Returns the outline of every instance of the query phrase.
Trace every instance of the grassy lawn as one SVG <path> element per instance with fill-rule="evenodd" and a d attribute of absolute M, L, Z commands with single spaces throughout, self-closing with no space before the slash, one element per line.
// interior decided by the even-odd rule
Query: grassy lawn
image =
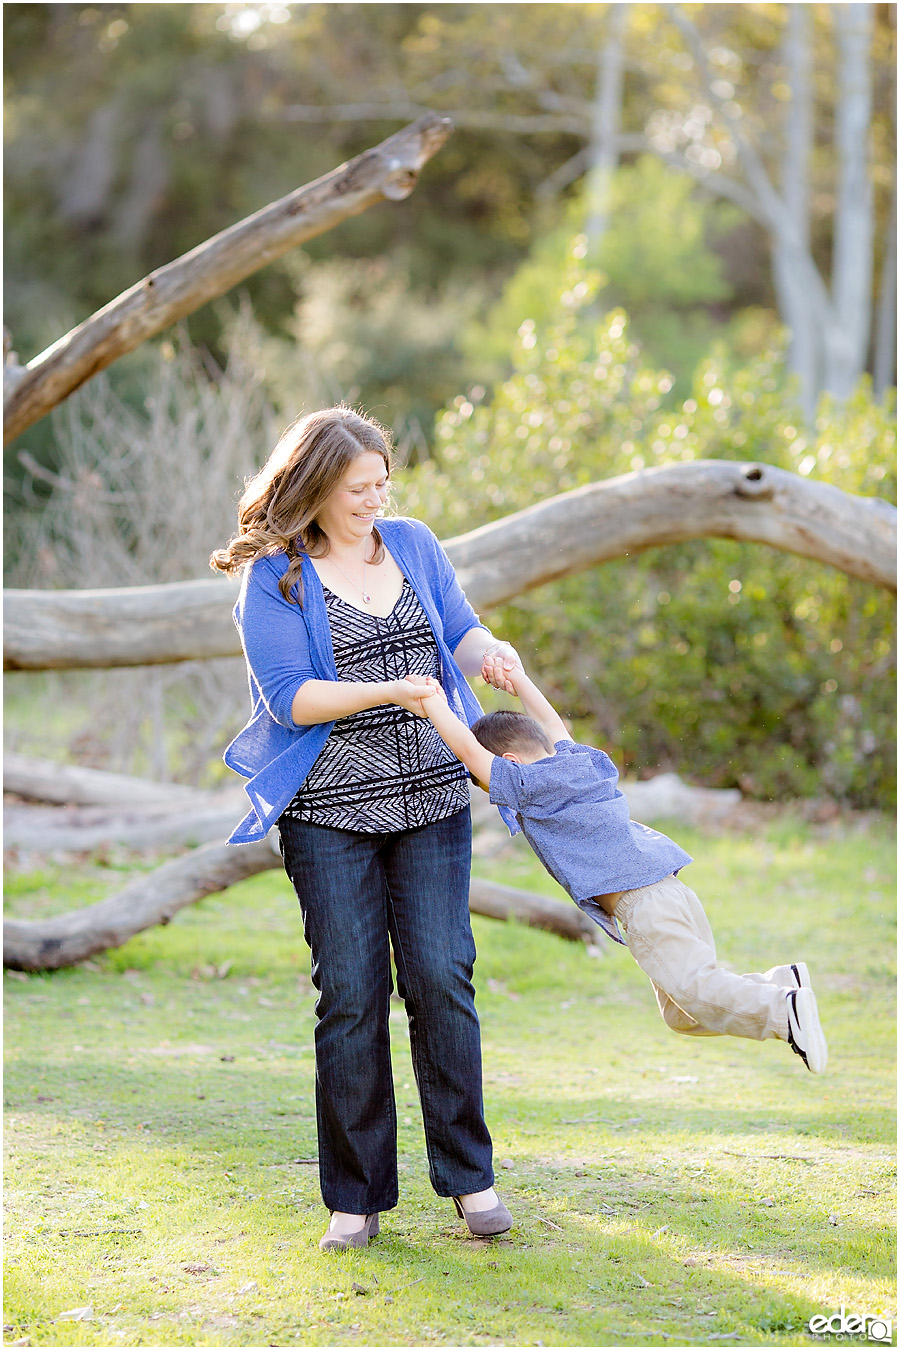
<path fill-rule="evenodd" d="M 894 1316 L 894 844 L 888 823 L 817 831 L 788 817 L 754 834 L 701 835 L 672 830 L 697 860 L 685 876 L 707 905 L 722 960 L 740 971 L 805 958 L 813 974 L 832 1055 L 827 1074 L 813 1078 L 783 1043 L 676 1037 L 662 1026 L 648 983 L 622 948 L 595 959 L 582 947 L 521 926 L 475 919 L 487 1113 L 495 1144 L 499 1189 L 517 1221 L 508 1238 L 476 1242 L 429 1186 L 401 1004 L 393 1011 L 402 1198 L 367 1251 L 326 1258 L 315 1247 L 326 1220 L 317 1189 L 312 1040 L 315 1001 L 295 903 L 281 874 L 270 872 L 203 902 L 94 963 L 48 976 L 7 975 L 5 1343 L 62 1346 L 684 1346 L 813 1344 L 807 1319 L 840 1310 Z M 8 910 L 33 917 L 97 900 L 123 883 L 126 867 L 87 864 L 8 876 Z M 528 854 L 519 850 L 478 870 L 496 879 L 557 893 Z"/>

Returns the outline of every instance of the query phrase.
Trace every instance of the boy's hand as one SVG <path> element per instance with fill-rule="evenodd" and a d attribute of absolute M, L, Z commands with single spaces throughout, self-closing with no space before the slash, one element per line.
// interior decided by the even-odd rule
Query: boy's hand
<path fill-rule="evenodd" d="M 433 677 L 426 677 L 427 682 L 437 700 L 446 705 L 448 701 L 444 689 L 438 680 Z"/>
<path fill-rule="evenodd" d="M 424 700 L 431 698 L 437 698 L 445 704 L 447 703 L 446 696 L 442 687 L 436 679 L 432 677 L 409 673 L 404 678 L 404 682 L 408 685 L 412 685 L 419 691 L 416 710 L 421 716 L 428 716 L 428 711 Z"/>
<path fill-rule="evenodd" d="M 426 677 L 416 676 L 407 676 L 403 678 L 391 681 L 388 686 L 391 692 L 391 697 L 390 701 L 421 717 L 427 717 L 425 701 L 435 695 L 435 689 L 429 686 Z"/>

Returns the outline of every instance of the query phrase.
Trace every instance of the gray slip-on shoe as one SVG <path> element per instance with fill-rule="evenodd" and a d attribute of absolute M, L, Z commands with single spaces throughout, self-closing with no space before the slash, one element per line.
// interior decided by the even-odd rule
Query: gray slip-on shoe
<path fill-rule="evenodd" d="M 477 1237 L 488 1237 L 500 1235 L 508 1231 L 512 1225 L 512 1217 L 502 1202 L 487 1210 L 471 1212 L 464 1210 L 458 1197 L 451 1197 L 459 1215 L 465 1221 L 470 1233 Z"/>
<path fill-rule="evenodd" d="M 326 1231 L 325 1235 L 320 1239 L 319 1248 L 323 1251 L 341 1251 L 353 1248 L 365 1248 L 371 1238 L 377 1235 L 379 1231 L 379 1213 L 368 1214 L 362 1228 L 349 1234 L 339 1234 Z"/>

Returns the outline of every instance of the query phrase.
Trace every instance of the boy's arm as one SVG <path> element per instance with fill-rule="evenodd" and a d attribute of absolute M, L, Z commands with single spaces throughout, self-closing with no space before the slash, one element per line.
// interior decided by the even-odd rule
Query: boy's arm
<path fill-rule="evenodd" d="M 495 756 L 481 745 L 471 731 L 450 709 L 443 691 L 437 681 L 427 679 L 432 692 L 430 697 L 423 698 L 420 705 L 424 713 L 431 721 L 445 743 L 481 785 L 488 786 L 490 782 L 492 764 Z M 422 677 L 410 676 L 409 680 L 417 684 Z"/>
<path fill-rule="evenodd" d="M 538 722 L 553 744 L 560 740 L 570 740 L 570 735 L 561 718 L 542 692 L 534 683 L 521 667 L 512 667 L 507 676 L 522 704 L 524 712 Z"/>

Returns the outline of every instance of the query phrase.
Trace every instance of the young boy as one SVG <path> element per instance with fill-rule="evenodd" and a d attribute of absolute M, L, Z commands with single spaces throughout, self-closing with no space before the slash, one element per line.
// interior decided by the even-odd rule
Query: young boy
<path fill-rule="evenodd" d="M 451 711 L 436 680 L 419 678 L 431 691 L 420 700 L 423 711 L 492 802 L 511 811 L 542 864 L 611 938 L 626 945 L 653 985 L 663 1019 L 672 1030 L 689 1035 L 727 1035 L 786 1041 L 813 1073 L 821 1073 L 827 1064 L 827 1047 L 805 963 L 777 966 L 762 974 L 737 975 L 718 967 L 712 931 L 698 898 L 677 875 L 693 859 L 668 837 L 629 819 L 627 801 L 617 786 L 618 772 L 605 752 L 573 742 L 556 711 L 519 666 L 507 674 L 525 712 L 501 711 L 483 717 L 469 730 Z"/>

